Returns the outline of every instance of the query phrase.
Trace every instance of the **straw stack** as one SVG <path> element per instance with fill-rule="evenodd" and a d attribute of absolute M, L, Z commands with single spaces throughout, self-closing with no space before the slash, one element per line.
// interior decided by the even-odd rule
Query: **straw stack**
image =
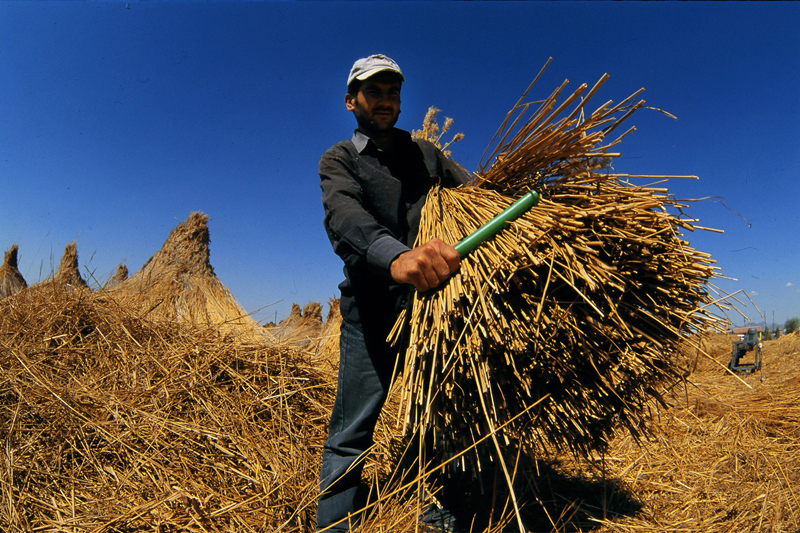
<path fill-rule="evenodd" d="M 324 324 L 322 320 L 322 306 L 317 302 L 310 302 L 301 309 L 297 302 L 292 305 L 289 316 L 277 325 L 265 325 L 265 330 L 282 344 L 298 349 L 303 349 L 317 343 L 323 330 Z"/>
<path fill-rule="evenodd" d="M 659 187 L 631 185 L 628 176 L 610 173 L 609 161 L 620 154 L 609 152 L 632 129 L 613 139 L 610 134 L 645 103 L 634 100 L 638 92 L 616 105 L 609 102 L 587 115 L 586 105 L 605 80 L 605 76 L 586 94 L 586 84 L 559 102 L 565 83 L 537 106 L 520 101 L 509 114 L 497 135 L 487 164 L 482 165 L 469 187 L 432 190 L 422 215 L 419 242 L 438 237 L 454 245 L 532 188 L 540 192 L 543 201 L 463 260 L 458 274 L 439 290 L 415 295 L 412 310 L 400 317 L 393 333 L 396 340 L 403 334 L 409 339 L 403 382 L 402 415 L 407 425 L 432 432 L 440 450 L 457 453 L 490 436 L 499 460 L 505 452 L 518 450 L 535 455 L 551 448 L 570 450 L 581 457 L 604 448 L 616 428 L 624 427 L 637 439 L 646 434 L 651 407 L 680 376 L 679 349 L 683 337 L 716 324 L 716 319 L 705 310 L 711 300 L 705 286 L 716 270 L 709 255 L 692 249 L 680 232 L 696 228 L 679 214 L 685 207 Z"/>
<path fill-rule="evenodd" d="M 56 273 L 50 281 L 58 285 L 65 285 L 80 289 L 88 288 L 86 281 L 82 277 L 79 270 L 77 248 L 75 242 L 71 242 L 66 246 Z"/>
<path fill-rule="evenodd" d="M 149 259 L 141 269 L 132 276 L 109 288 L 109 294 L 120 300 L 123 305 L 138 308 L 140 313 L 152 320 L 173 321 L 216 329 L 258 342 L 263 342 L 272 338 L 241 307 L 215 274 L 210 262 L 209 246 L 208 217 L 200 213 L 192 213 L 186 220 L 173 229 L 161 249 Z"/>
<path fill-rule="evenodd" d="M 117 269 L 115 273 L 109 278 L 103 286 L 103 289 L 111 289 L 118 286 L 128 278 L 129 273 L 126 265 L 120 264 Z"/>
<path fill-rule="evenodd" d="M 328 303 L 329 311 L 323 329 L 320 334 L 317 349 L 322 355 L 338 361 L 339 353 L 339 336 L 342 319 L 339 299 L 331 298 Z"/>
<path fill-rule="evenodd" d="M 18 269 L 18 245 L 14 244 L 10 249 L 5 252 L 3 264 L 0 267 L 0 299 L 16 294 L 28 285 Z"/>

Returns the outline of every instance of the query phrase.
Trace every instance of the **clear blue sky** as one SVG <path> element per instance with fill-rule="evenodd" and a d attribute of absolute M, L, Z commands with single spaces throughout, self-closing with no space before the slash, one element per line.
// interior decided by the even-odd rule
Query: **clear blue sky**
<path fill-rule="evenodd" d="M 672 112 L 679 120 L 640 110 L 631 121 L 638 129 L 622 143 L 615 170 L 626 173 L 699 175 L 700 181 L 672 181 L 669 189 L 679 198 L 716 197 L 688 209 L 703 225 L 725 230 L 723 235 L 702 232 L 686 235 L 693 246 L 714 256 L 725 275 L 739 280 L 717 282 L 724 291 L 746 291 L 771 323 L 800 315 L 800 3 L 599 2 L 421 3 L 387 2 L 272 2 L 268 3 L 132 2 L 117 2 L 0 2 L 0 249 L 20 244 L 20 271 L 30 284 L 49 276 L 68 242 L 76 240 L 82 274 L 102 282 L 123 262 L 133 274 L 162 245 L 170 230 L 195 210 L 210 215 L 211 261 L 218 276 L 244 307 L 260 320 L 284 319 L 292 303 L 325 302 L 336 295 L 342 267 L 323 231 L 316 162 L 326 148 L 351 134 L 355 123 L 344 107 L 345 78 L 354 59 L 379 51 L 397 60 L 406 74 L 400 128 L 418 129 L 427 108 L 435 104 L 467 138 L 454 147 L 453 158 L 472 171 L 503 117 L 549 57 L 554 59 L 532 96 L 545 96 L 566 78 L 572 88 L 611 75 L 594 102 L 619 101 L 643 86 L 648 104 Z"/>

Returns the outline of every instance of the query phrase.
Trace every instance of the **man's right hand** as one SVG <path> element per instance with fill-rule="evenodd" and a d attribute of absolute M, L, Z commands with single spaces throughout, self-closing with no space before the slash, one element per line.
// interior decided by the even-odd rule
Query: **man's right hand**
<path fill-rule="evenodd" d="M 418 291 L 423 292 L 441 285 L 458 270 L 460 263 L 460 257 L 456 249 L 437 238 L 400 255 L 390 264 L 390 275 L 397 283 L 412 284 Z"/>

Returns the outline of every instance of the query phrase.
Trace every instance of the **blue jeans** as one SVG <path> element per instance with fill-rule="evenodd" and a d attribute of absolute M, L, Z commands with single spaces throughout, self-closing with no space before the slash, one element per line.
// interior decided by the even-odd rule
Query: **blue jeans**
<path fill-rule="evenodd" d="M 385 342 L 385 336 L 381 335 L 371 338 L 348 321 L 342 321 L 340 338 L 340 360 L 336 395 L 329 425 L 329 435 L 324 445 L 320 478 L 321 494 L 318 501 L 317 514 L 317 531 L 330 527 L 326 532 L 349 532 L 349 521 L 357 522 L 356 512 L 366 504 L 366 491 L 361 485 L 361 475 L 367 451 L 373 444 L 373 432 L 381 410 L 388 394 L 398 353 Z"/>

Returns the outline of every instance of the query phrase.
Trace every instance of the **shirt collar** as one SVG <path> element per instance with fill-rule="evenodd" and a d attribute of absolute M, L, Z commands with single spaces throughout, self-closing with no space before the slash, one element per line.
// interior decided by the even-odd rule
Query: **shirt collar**
<path fill-rule="evenodd" d="M 353 134 L 352 141 L 359 153 L 362 153 L 369 143 L 370 143 L 371 139 L 360 130 L 356 129 Z"/>
<path fill-rule="evenodd" d="M 378 149 L 374 142 L 371 138 L 360 130 L 356 129 L 353 134 L 352 141 L 359 153 L 363 153 L 366 148 L 371 144 L 376 150 Z M 396 128 L 393 128 L 393 133 L 395 138 L 395 142 L 401 142 L 406 139 L 411 139 L 411 135 L 407 131 Z"/>

